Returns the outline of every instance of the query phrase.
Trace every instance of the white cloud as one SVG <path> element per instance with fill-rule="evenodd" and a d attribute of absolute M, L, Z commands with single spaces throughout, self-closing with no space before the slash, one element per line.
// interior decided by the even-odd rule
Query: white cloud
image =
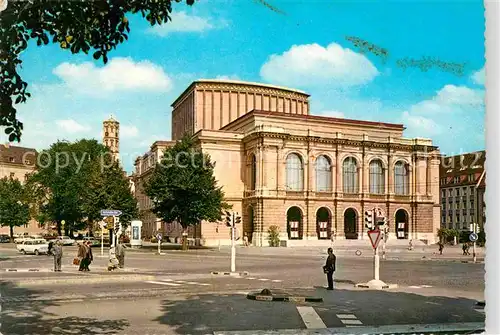
<path fill-rule="evenodd" d="M 477 119 L 481 119 L 481 113 L 484 113 L 484 91 L 470 88 L 464 86 L 446 85 L 443 88 L 436 92 L 435 96 L 430 99 L 418 102 L 402 113 L 402 121 L 408 128 L 408 132 L 413 137 L 429 137 L 437 135 L 453 138 L 463 138 L 464 134 L 464 124 L 471 123 L 477 123 Z M 483 131 L 477 127 L 475 131 Z"/>
<path fill-rule="evenodd" d="M 422 134 L 418 137 L 425 137 L 437 134 L 441 131 L 441 127 L 433 120 L 429 118 L 423 116 L 417 115 L 413 115 L 406 111 L 402 115 L 403 122 L 413 134 Z"/>
<path fill-rule="evenodd" d="M 187 33 L 202 32 L 214 29 L 226 27 L 228 24 L 225 20 L 220 20 L 216 22 L 212 19 L 188 14 L 184 11 L 180 11 L 178 12 L 174 12 L 170 15 L 172 20 L 165 23 L 159 26 L 151 27 L 148 31 L 152 33 L 161 37 L 164 37 L 172 33 Z"/>
<path fill-rule="evenodd" d="M 342 112 L 334 110 L 335 111 L 324 111 L 320 113 L 319 114 L 323 116 L 333 117 L 336 118 L 345 118 L 345 114 Z"/>
<path fill-rule="evenodd" d="M 473 107 L 479 107 L 484 105 L 484 91 L 470 88 L 464 86 L 446 85 L 441 89 L 440 89 L 432 99 L 422 101 L 410 107 L 409 111 L 411 115 L 416 114 L 426 115 L 447 114 L 458 112 Z"/>
<path fill-rule="evenodd" d="M 235 74 L 231 75 L 220 75 L 216 76 L 216 78 L 214 79 L 221 80 L 240 80 L 239 76 Z"/>
<path fill-rule="evenodd" d="M 120 125 L 120 137 L 134 137 L 138 136 L 139 132 L 138 128 L 136 126 L 132 125 Z"/>
<path fill-rule="evenodd" d="M 471 76 L 472 81 L 476 84 L 480 85 L 484 85 L 485 81 L 485 69 L 484 67 L 479 70 L 473 73 Z"/>
<path fill-rule="evenodd" d="M 83 125 L 72 119 L 67 119 L 65 120 L 57 120 L 56 123 L 59 129 L 63 130 L 64 132 L 72 134 L 77 133 L 87 132 L 91 130 L 90 126 Z"/>
<path fill-rule="evenodd" d="M 63 80 L 66 85 L 71 89 L 78 92 L 96 95 L 108 94 L 113 92 L 124 91 L 160 91 L 162 92 L 170 90 L 172 86 L 172 81 L 169 76 L 165 73 L 161 67 L 148 61 L 135 62 L 130 58 L 113 58 L 104 67 L 97 67 L 91 62 L 85 62 L 81 64 L 73 64 L 66 62 L 61 64 L 54 69 L 53 73 Z"/>
<path fill-rule="evenodd" d="M 317 86 L 326 84 L 332 86 L 346 87 L 366 84 L 374 79 L 379 73 L 376 67 L 363 55 L 334 43 L 324 47 L 315 43 L 316 44 L 298 45 L 294 45 L 287 51 L 282 54 L 272 54 L 260 70 L 260 75 L 264 80 L 284 85 L 297 86 Z"/>

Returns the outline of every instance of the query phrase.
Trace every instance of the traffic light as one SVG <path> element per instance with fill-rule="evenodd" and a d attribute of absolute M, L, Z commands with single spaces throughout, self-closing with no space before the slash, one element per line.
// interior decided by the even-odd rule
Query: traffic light
<path fill-rule="evenodd" d="M 232 226 L 232 214 L 228 211 L 226 211 L 225 214 L 225 221 L 227 226 L 230 227 Z"/>
<path fill-rule="evenodd" d="M 368 210 L 366 211 L 365 212 L 365 227 L 370 230 L 373 228 L 373 212 L 372 210 Z"/>
<path fill-rule="evenodd" d="M 114 230 L 116 234 L 120 229 L 120 224 L 119 217 L 115 216 L 113 217 L 114 223 Z"/>
<path fill-rule="evenodd" d="M 386 218 L 384 217 L 377 217 L 377 222 L 378 226 L 385 226 L 386 222 Z"/>
<path fill-rule="evenodd" d="M 235 219 L 234 223 L 235 227 L 236 225 L 241 223 L 241 216 L 238 215 L 238 213 L 235 213 Z"/>

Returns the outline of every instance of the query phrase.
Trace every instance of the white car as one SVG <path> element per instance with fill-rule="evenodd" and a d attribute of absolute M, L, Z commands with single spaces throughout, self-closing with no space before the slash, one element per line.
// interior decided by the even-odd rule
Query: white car
<path fill-rule="evenodd" d="M 71 237 L 65 236 L 59 236 L 61 237 L 57 237 L 56 241 L 57 240 L 61 241 L 63 245 L 73 245 L 75 242 L 75 240 L 70 238 Z"/>
<path fill-rule="evenodd" d="M 33 254 L 37 255 L 42 254 L 47 254 L 48 252 L 48 243 L 46 240 L 42 239 L 29 239 L 31 240 L 27 240 L 16 246 L 17 250 L 18 250 L 24 254 Z"/>

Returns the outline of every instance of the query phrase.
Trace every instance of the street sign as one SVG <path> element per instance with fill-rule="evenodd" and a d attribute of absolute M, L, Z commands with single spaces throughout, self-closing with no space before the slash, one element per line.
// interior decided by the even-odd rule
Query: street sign
<path fill-rule="evenodd" d="M 370 239 L 373 249 L 376 249 L 381 239 L 381 231 L 379 230 L 371 230 L 367 232 Z"/>
<path fill-rule="evenodd" d="M 162 239 L 162 235 L 160 233 L 156 235 L 156 239 L 159 241 L 163 240 Z"/>
<path fill-rule="evenodd" d="M 478 234 L 476 233 L 471 233 L 469 236 L 469 240 L 472 242 L 476 242 L 478 239 Z"/>
<path fill-rule="evenodd" d="M 114 216 L 120 216 L 122 213 L 122 211 L 118 210 L 101 210 L 100 212 L 101 216 L 105 217 Z"/>

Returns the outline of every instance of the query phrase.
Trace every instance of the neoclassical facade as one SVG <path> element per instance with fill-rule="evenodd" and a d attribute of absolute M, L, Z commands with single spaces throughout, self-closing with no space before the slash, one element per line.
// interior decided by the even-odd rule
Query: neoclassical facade
<path fill-rule="evenodd" d="M 439 150 L 427 139 L 403 139 L 404 125 L 309 115 L 308 95 L 300 91 L 261 84 L 210 80 L 194 82 L 174 103 L 172 138 L 179 138 L 183 132 L 192 134 L 201 148 L 215 161 L 215 176 L 225 193 L 226 199 L 243 218 L 237 233 L 241 238 L 245 233 L 255 246 L 267 246 L 268 229 L 272 224 L 280 227 L 281 237 L 289 245 L 309 245 L 329 240 L 333 234 L 337 239 L 367 239 L 363 213 L 368 209 L 380 208 L 389 221 L 391 239 L 416 239 L 434 242 L 440 225 L 439 184 Z M 202 222 L 194 234 L 204 245 L 229 244 L 229 230 L 223 223 Z M 235 112 L 232 103 L 224 104 L 224 97 L 234 97 L 245 106 Z M 229 116 L 208 127 L 204 120 L 213 119 L 215 115 L 224 115 L 232 111 Z M 216 106 L 213 99 L 207 102 L 209 96 L 220 96 L 223 102 Z M 190 123 L 179 122 L 180 115 L 189 115 Z M 188 106 L 178 112 L 179 100 Z M 249 109 L 248 101 L 252 101 Z"/>

